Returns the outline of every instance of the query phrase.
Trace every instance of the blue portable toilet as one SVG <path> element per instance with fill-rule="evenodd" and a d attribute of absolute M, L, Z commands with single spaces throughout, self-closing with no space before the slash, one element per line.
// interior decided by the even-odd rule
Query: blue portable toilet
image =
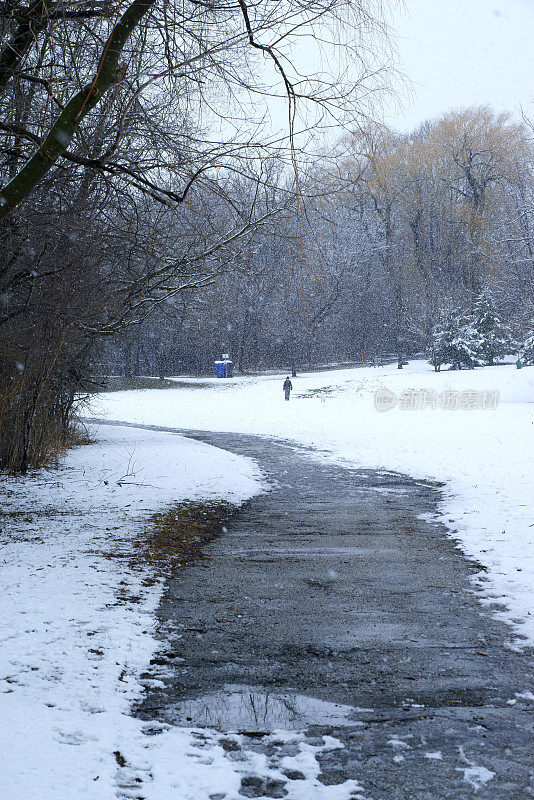
<path fill-rule="evenodd" d="M 215 370 L 217 377 L 222 378 L 226 377 L 226 368 L 225 361 L 221 361 L 219 360 L 214 362 Z"/>
<path fill-rule="evenodd" d="M 234 362 L 230 360 L 230 353 L 223 353 L 221 358 L 214 362 L 215 364 L 215 373 L 218 378 L 234 378 Z"/>
<path fill-rule="evenodd" d="M 234 378 L 234 362 L 230 360 L 230 353 L 223 353 L 222 358 L 221 358 L 214 362 L 215 368 L 215 373 L 218 378 Z"/>

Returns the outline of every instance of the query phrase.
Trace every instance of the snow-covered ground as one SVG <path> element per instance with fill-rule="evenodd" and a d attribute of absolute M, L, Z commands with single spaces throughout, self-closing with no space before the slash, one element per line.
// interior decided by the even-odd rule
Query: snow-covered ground
<path fill-rule="evenodd" d="M 267 782 L 279 780 L 282 769 L 298 769 L 306 779 L 286 782 L 287 800 L 342 800 L 365 796 L 354 779 L 332 787 L 317 782 L 319 752 L 342 745 L 328 736 L 322 744 L 309 742 L 299 731 L 273 733 L 273 743 L 286 742 L 293 755 L 271 762 L 239 738 L 208 730 L 192 730 L 149 725 L 128 715 L 132 705 L 143 694 L 141 676 L 157 647 L 154 614 L 163 587 L 147 567 L 138 567 L 130 557 L 133 541 L 148 515 L 183 499 L 242 501 L 263 489 L 262 477 L 251 461 L 170 433 L 111 426 L 94 426 L 95 444 L 75 448 L 56 468 L 33 474 L 28 479 L 3 478 L 0 487 L 3 592 L 0 604 L 0 653 L 2 788 L 9 800 L 111 800 L 116 797 L 156 800 L 207 800 L 226 791 L 226 800 L 237 800 L 242 777 L 252 774 Z M 534 503 L 532 459 L 534 440 L 534 370 L 505 366 L 466 372 L 436 374 L 422 361 L 405 368 L 347 369 L 298 376 L 290 403 L 283 401 L 281 376 L 212 380 L 181 379 L 176 389 L 109 393 L 94 399 L 93 417 L 176 428 L 233 431 L 287 438 L 316 449 L 317 457 L 355 466 L 391 469 L 447 483 L 441 516 L 463 549 L 488 567 L 478 579 L 482 600 L 506 605 L 503 617 L 514 624 L 517 632 L 534 642 L 534 614 L 530 599 L 534 582 Z M 222 740 L 234 739 L 240 750 L 240 761 L 229 758 Z M 392 410 L 376 410 L 377 390 L 382 409 L 396 403 Z"/>
<path fill-rule="evenodd" d="M 153 390 L 104 394 L 95 401 L 92 412 L 97 417 L 180 428 L 242 432 L 287 438 L 317 449 L 320 456 L 350 465 L 390 469 L 445 483 L 441 517 L 466 553 L 487 567 L 477 578 L 482 601 L 506 607 L 499 615 L 515 626 L 515 631 L 534 645 L 534 405 L 534 368 L 517 369 L 511 364 L 468 371 L 435 373 L 427 363 L 415 360 L 401 371 L 394 366 L 329 371 L 305 374 L 293 379 L 294 391 L 289 404 L 283 400 L 282 376 L 223 379 L 178 379 L 179 389 L 163 391 Z M 383 408 L 395 401 L 394 409 L 378 411 L 375 405 L 377 391 Z"/>
<path fill-rule="evenodd" d="M 129 716 L 130 706 L 143 692 L 137 676 L 147 667 L 156 647 L 154 614 L 163 586 L 148 569 L 132 564 L 132 542 L 146 516 L 185 498 L 242 502 L 262 489 L 261 476 L 253 462 L 176 435 L 105 426 L 96 430 L 98 442 L 73 449 L 58 468 L 35 473 L 24 480 L 3 476 L 0 486 L 0 511 L 2 548 L 0 618 L 0 690 L 1 694 L 0 749 L 2 756 L 1 795 L 12 800 L 106 800 L 116 797 L 117 787 L 128 785 L 129 768 L 118 765 L 123 757 L 141 771 L 153 739 L 143 736 L 141 723 Z M 180 746 L 174 757 L 184 761 L 182 773 L 194 775 L 200 767 L 187 755 L 195 741 L 192 731 L 176 731 Z M 168 800 L 166 775 L 143 790 L 144 797 Z M 239 782 L 228 766 L 225 780 Z M 200 796 L 188 791 L 180 797 L 195 800 Z M 223 752 L 214 740 L 209 749 Z M 153 740 L 168 745 L 160 736 Z"/>
<path fill-rule="evenodd" d="M 142 676 L 158 647 L 155 613 L 164 585 L 150 566 L 136 564 L 134 541 L 149 516 L 184 499 L 240 503 L 267 487 L 253 461 L 170 433 L 111 426 L 91 426 L 96 442 L 71 450 L 58 467 L 34 473 L 25 479 L 3 476 L 0 485 L 0 535 L 2 546 L 0 617 L 0 683 L 1 703 L 0 739 L 2 796 L 14 800 L 135 800 L 206 800 L 224 795 L 227 800 L 240 800 L 241 780 L 251 775 L 266 783 L 285 782 L 288 800 L 345 800 L 364 797 L 356 780 L 328 787 L 318 781 L 320 753 L 343 746 L 338 740 L 326 736 L 323 742 L 309 742 L 302 731 L 276 731 L 265 743 L 291 752 L 279 759 L 261 754 L 240 735 L 146 723 L 131 716 L 132 705 L 141 698 L 144 686 Z M 298 770 L 305 778 L 290 782 L 281 770 Z M 228 756 L 228 742 L 239 751 L 239 761 Z"/>

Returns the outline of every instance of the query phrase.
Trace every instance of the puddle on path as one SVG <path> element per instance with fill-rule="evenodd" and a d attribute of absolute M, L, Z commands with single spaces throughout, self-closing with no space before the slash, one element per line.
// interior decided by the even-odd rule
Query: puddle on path
<path fill-rule="evenodd" d="M 363 724 L 350 718 L 360 710 L 351 706 L 323 701 L 309 696 L 285 692 L 269 692 L 261 687 L 227 685 L 217 692 L 204 695 L 198 698 L 184 700 L 173 706 L 173 720 L 175 724 L 196 727 L 213 727 L 224 731 L 269 732 L 280 729 L 289 730 L 300 730 L 312 725 L 358 725 Z"/>

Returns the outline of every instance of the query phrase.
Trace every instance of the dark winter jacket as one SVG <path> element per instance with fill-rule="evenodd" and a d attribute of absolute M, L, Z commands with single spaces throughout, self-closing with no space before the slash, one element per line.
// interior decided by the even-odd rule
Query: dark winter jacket
<path fill-rule="evenodd" d="M 283 386 L 283 390 L 287 392 L 288 391 L 292 390 L 292 384 L 290 380 L 288 379 L 287 378 L 284 382 Z"/>

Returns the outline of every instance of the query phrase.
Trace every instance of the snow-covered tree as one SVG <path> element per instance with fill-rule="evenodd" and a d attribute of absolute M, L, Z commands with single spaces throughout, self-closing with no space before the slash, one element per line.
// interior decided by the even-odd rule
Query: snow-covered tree
<path fill-rule="evenodd" d="M 431 362 L 437 372 L 443 364 L 450 364 L 452 369 L 473 368 L 482 364 L 479 355 L 482 345 L 482 337 L 474 326 L 472 318 L 448 312 L 434 329 L 432 337 L 432 355 Z"/>
<path fill-rule="evenodd" d="M 512 344 L 510 336 L 502 322 L 501 318 L 496 309 L 492 294 L 489 290 L 483 290 L 475 301 L 472 319 L 472 326 L 481 338 L 480 348 L 477 354 L 481 361 L 489 365 L 493 365 L 495 360 L 509 352 Z"/>
<path fill-rule="evenodd" d="M 522 365 L 534 365 L 534 330 L 532 330 L 527 337 L 524 342 L 520 350 L 519 355 L 519 360 Z"/>
<path fill-rule="evenodd" d="M 469 369 L 482 365 L 480 354 L 483 343 L 482 337 L 475 327 L 471 318 L 465 317 L 458 320 L 459 326 L 450 343 L 450 347 L 453 355 L 451 362 L 452 369 L 461 369 L 465 367 Z"/>
<path fill-rule="evenodd" d="M 433 328 L 431 340 L 431 355 L 430 362 L 434 367 L 435 371 L 440 371 L 442 364 L 452 363 L 453 352 L 451 347 L 451 343 L 454 337 L 458 327 L 455 315 L 450 311 L 440 313 L 439 321 Z"/>

